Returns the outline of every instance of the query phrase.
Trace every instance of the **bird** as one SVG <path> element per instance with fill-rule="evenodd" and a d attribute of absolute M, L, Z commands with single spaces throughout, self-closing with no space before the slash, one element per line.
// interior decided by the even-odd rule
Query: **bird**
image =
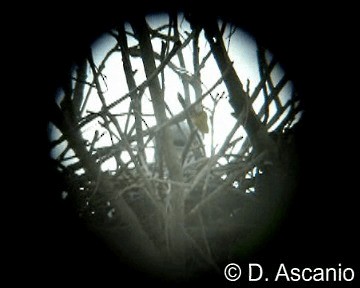
<path fill-rule="evenodd" d="M 201 133 L 206 134 L 209 132 L 209 127 L 207 121 L 207 114 L 202 108 L 199 112 L 195 111 L 191 111 L 193 112 L 190 114 L 191 119 L 194 124 L 198 129 Z"/>

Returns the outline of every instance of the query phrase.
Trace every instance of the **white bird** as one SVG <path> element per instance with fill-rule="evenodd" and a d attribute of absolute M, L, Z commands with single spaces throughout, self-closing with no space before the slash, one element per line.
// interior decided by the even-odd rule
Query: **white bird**
<path fill-rule="evenodd" d="M 186 121 L 182 121 L 182 122 L 172 125 L 169 128 L 173 141 L 174 146 L 179 159 L 181 159 L 183 151 L 188 141 L 190 134 L 190 129 Z"/>

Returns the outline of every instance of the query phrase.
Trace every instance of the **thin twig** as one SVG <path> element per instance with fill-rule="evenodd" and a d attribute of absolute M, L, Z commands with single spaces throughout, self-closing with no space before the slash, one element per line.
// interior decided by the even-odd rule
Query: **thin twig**
<path fill-rule="evenodd" d="M 141 160 L 143 160 L 145 166 L 146 160 L 146 155 L 144 152 L 144 145 L 142 125 L 141 104 L 140 97 L 141 97 L 140 93 L 136 92 L 131 95 L 131 105 L 133 109 L 135 117 L 135 125 L 137 141 L 138 145 L 137 147 L 139 156 Z M 134 76 L 129 54 L 129 50 L 126 38 L 125 27 L 119 27 L 118 32 L 119 36 L 118 38 L 118 42 L 121 48 L 123 67 L 125 74 L 127 83 L 129 90 L 133 90 L 136 86 L 136 82 Z"/>
<path fill-rule="evenodd" d="M 180 182 L 168 179 L 161 179 L 154 177 L 152 177 L 148 179 L 151 181 L 156 182 L 157 182 L 165 184 L 169 184 L 176 185 L 180 187 L 184 187 L 185 188 L 190 187 L 190 184 L 182 182 Z"/>
<path fill-rule="evenodd" d="M 148 181 L 148 179 L 143 172 L 142 168 L 139 164 L 137 160 L 135 155 L 133 153 L 129 143 L 126 136 L 123 132 L 120 126 L 117 121 L 113 121 L 121 137 L 125 147 L 134 165 L 137 172 L 144 181 L 146 185 L 146 189 L 144 189 L 146 193 L 151 200 L 159 210 L 163 212 L 162 208 L 156 200 L 152 192 L 153 188 L 152 190 L 150 183 Z"/>
<path fill-rule="evenodd" d="M 188 41 L 184 42 L 183 44 L 176 42 L 173 47 L 169 54 L 168 54 L 164 60 L 153 72 L 149 77 L 139 85 L 107 106 L 104 106 L 98 115 L 88 115 L 86 118 L 85 116 L 75 128 L 74 126 L 74 130 L 79 129 L 86 124 L 90 122 L 100 115 L 102 114 L 106 114 L 106 111 L 108 111 L 116 106 L 132 95 L 133 93 L 140 92 L 140 93 L 147 88 L 147 87 L 158 75 L 163 69 L 174 55 L 175 55 L 177 51 L 187 45 L 187 42 L 190 41 L 190 36 L 189 37 Z M 191 35 L 192 38 L 194 36 L 192 35 Z"/>
<path fill-rule="evenodd" d="M 188 218 L 196 214 L 204 205 L 220 196 L 220 194 L 226 191 L 226 187 L 232 184 L 239 176 L 239 174 L 243 174 L 245 173 L 254 167 L 258 162 L 262 160 L 266 153 L 267 152 L 262 152 L 256 156 L 254 160 L 249 162 L 238 171 L 235 173 L 231 173 L 226 179 L 223 183 L 223 184 L 218 186 L 214 191 L 204 198 L 192 208 L 188 214 Z"/>
<path fill-rule="evenodd" d="M 208 172 L 211 168 L 213 166 L 217 163 L 218 159 L 223 156 L 228 147 L 228 145 L 230 142 L 233 136 L 240 126 L 241 126 L 242 120 L 240 116 L 237 121 L 234 125 L 232 129 L 226 138 L 222 146 L 218 152 L 214 156 L 210 158 L 208 163 L 199 171 L 194 180 L 190 189 L 189 190 L 185 192 L 187 197 L 189 195 L 193 192 L 196 187 Z"/>

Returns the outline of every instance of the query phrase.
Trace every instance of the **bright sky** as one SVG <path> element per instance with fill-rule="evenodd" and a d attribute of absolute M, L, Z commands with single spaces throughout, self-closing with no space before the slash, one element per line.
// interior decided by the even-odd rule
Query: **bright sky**
<path fill-rule="evenodd" d="M 234 67 L 245 88 L 248 78 L 250 82 L 250 95 L 259 81 L 259 77 L 257 57 L 257 47 L 252 37 L 239 29 L 233 34 L 230 41 L 228 37 L 231 27 L 228 25 L 224 35 L 224 41 L 229 53 L 230 58 L 234 63 Z M 111 103 L 127 93 L 128 89 L 123 69 L 121 52 L 117 51 L 107 60 L 105 68 L 102 72 L 103 78 L 99 77 L 107 104 Z M 216 107 L 213 127 L 214 131 L 214 147 L 219 149 L 236 121 L 230 114 L 233 110 L 230 106 L 227 99 L 222 99 Z M 174 115 L 183 110 L 177 98 L 178 91 L 184 95 L 181 79 L 167 66 L 165 72 L 165 100 Z M 91 46 L 95 63 L 98 67 L 108 51 L 116 45 L 116 40 L 109 34 L 105 34 Z M 201 72 L 202 82 L 202 93 L 206 92 L 221 76 L 215 61 L 212 56 L 207 61 L 205 67 Z M 112 145 L 109 133 L 98 123 L 99 117 L 82 128 L 84 139 L 91 142 L 96 130 L 105 135 L 96 143 L 97 147 Z M 82 116 L 86 115 L 89 111 L 94 112 L 100 111 L 101 105 L 99 98 L 95 89 L 92 90 Z M 133 69 L 138 69 L 135 75 L 136 85 L 141 84 L 146 79 L 141 58 L 131 58 Z M 186 65 L 186 73 L 193 74 L 192 53 L 192 44 L 182 50 Z M 165 15 L 159 16 L 147 17 L 149 25 L 154 29 L 168 22 L 168 17 Z M 152 104 L 150 100 L 150 94 L 146 88 L 142 101 L 143 114 L 153 114 Z M 210 49 L 202 31 L 200 35 L 199 47 L 200 51 L 200 62 Z M 128 112 L 130 100 L 128 99 L 112 109 L 111 113 L 122 114 Z M 179 15 L 178 22 L 180 26 L 179 31 L 182 36 L 187 37 L 186 32 L 191 32 L 189 24 Z M 280 99 L 283 105 L 289 98 L 293 87 L 289 82 L 280 94 Z M 271 76 L 275 84 L 282 78 L 283 72 L 280 66 L 276 65 Z M 207 155 L 211 154 L 211 132 L 203 137 Z M 202 105 L 211 111 L 214 107 L 214 103 L 209 95 L 203 101 Z M 101 165 L 103 170 L 115 169 L 115 160 L 108 160 Z M 253 104 L 256 113 L 264 102 L 262 92 Z M 65 143 L 52 150 L 52 156 L 56 157 L 62 152 L 66 145 Z M 50 139 L 57 139 L 60 134 L 58 130 L 51 125 Z M 161 40 L 152 40 L 153 47 L 160 55 L 161 47 Z M 220 84 L 212 94 L 214 97 L 217 93 L 221 94 L 226 91 L 224 84 Z M 154 117 L 143 117 L 149 126 L 155 125 Z M 124 130 L 126 116 L 118 116 L 119 124 Z M 136 45 L 137 41 L 128 35 L 128 47 Z M 239 129 L 234 138 L 246 135 L 243 129 Z M 178 59 L 175 55 L 170 62 L 180 67 Z M 93 78 L 90 67 L 88 70 L 88 81 L 91 82 Z M 243 142 L 239 141 L 235 151 L 239 150 Z M 132 33 L 131 27 L 127 24 L 126 31 Z M 147 151 L 149 156 L 154 152 L 150 147 Z M 75 154 L 70 150 L 66 155 L 70 157 Z M 270 118 L 275 113 L 274 109 L 270 109 Z M 61 91 L 59 91 L 57 102 L 60 102 Z M 267 56 L 270 60 L 272 56 L 268 51 Z M 194 102 L 194 94 L 191 87 L 192 98 Z M 77 160 L 71 159 L 69 164 Z M 155 64 L 160 65 L 159 60 Z M 164 29 L 163 33 L 168 32 Z"/>

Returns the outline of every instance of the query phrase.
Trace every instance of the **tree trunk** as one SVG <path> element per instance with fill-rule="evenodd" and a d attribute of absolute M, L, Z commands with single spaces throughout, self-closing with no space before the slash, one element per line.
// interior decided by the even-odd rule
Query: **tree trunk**
<path fill-rule="evenodd" d="M 183 270 L 185 262 L 184 229 L 184 191 L 180 185 L 171 184 L 168 202 L 166 209 L 166 213 L 165 226 L 167 226 L 168 240 L 170 256 L 173 264 L 175 264 L 174 270 L 179 272 Z M 156 142 L 161 144 L 162 151 L 159 151 L 164 157 L 165 162 L 170 180 L 179 183 L 183 183 L 183 178 L 180 160 L 177 156 L 173 141 L 173 137 L 168 126 L 166 127 L 156 135 Z M 144 18 L 138 20 L 131 23 L 140 45 L 141 56 L 147 78 L 149 79 L 156 69 L 154 54 L 147 25 Z M 156 120 L 158 125 L 160 125 L 168 120 L 166 113 L 163 92 L 160 87 L 158 77 L 155 77 L 149 84 L 149 88 L 153 105 Z"/>
<path fill-rule="evenodd" d="M 258 154 L 263 151 L 272 149 L 274 143 L 269 136 L 265 127 L 257 116 L 251 104 L 249 97 L 245 91 L 241 82 L 234 68 L 224 45 L 221 32 L 219 30 L 216 20 L 213 20 L 204 25 L 205 37 L 210 44 L 211 50 L 221 73 L 223 74 L 225 84 L 229 93 L 229 102 L 233 108 L 235 117 L 242 117 L 243 121 L 243 125 L 254 148 L 254 152 Z"/>

